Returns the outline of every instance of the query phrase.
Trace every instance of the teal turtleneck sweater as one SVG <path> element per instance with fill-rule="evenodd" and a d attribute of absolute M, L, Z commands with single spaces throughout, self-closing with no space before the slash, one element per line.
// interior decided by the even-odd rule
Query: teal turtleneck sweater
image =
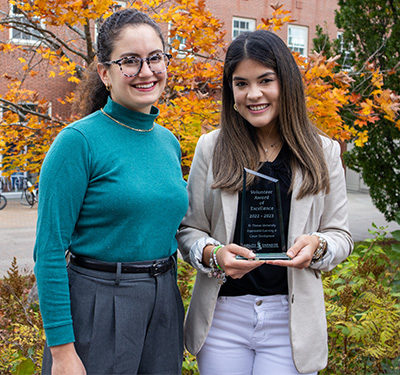
<path fill-rule="evenodd" d="M 120 125 L 102 113 L 98 111 L 62 129 L 52 145 L 41 168 L 36 244 L 34 249 L 35 271 L 39 293 L 41 313 L 49 347 L 74 341 L 65 256 L 67 248 L 73 253 L 108 262 L 128 262 L 158 259 L 173 254 L 178 249 L 175 237 L 179 224 L 186 212 L 188 203 L 186 185 L 181 172 L 179 143 L 170 131 L 156 124 L 153 130 L 146 132 L 139 132 Z M 154 106 L 150 114 L 134 112 L 109 99 L 103 110 L 117 120 L 136 129 L 151 129 L 159 111 Z"/>

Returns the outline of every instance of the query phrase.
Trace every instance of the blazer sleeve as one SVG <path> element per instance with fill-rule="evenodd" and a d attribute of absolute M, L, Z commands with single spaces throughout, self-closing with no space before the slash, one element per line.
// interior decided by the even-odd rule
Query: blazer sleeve
<path fill-rule="evenodd" d="M 344 170 L 341 160 L 340 153 L 340 146 L 338 142 L 329 140 L 328 146 L 326 146 L 327 139 L 324 139 L 326 162 L 329 170 L 330 184 L 330 192 L 324 196 L 322 213 L 320 217 L 319 226 L 316 231 L 322 235 L 328 241 L 328 251 L 321 261 L 315 263 L 310 267 L 324 271 L 329 271 L 345 260 L 351 254 L 353 247 L 353 242 L 349 227 L 348 217 L 347 194 Z"/>
<path fill-rule="evenodd" d="M 220 245 L 219 241 L 210 237 L 211 230 L 212 202 L 207 197 L 210 193 L 212 181 L 212 174 L 210 164 L 215 136 L 210 134 L 200 136 L 197 144 L 189 176 L 187 185 L 189 200 L 189 205 L 188 210 L 180 226 L 177 236 L 179 249 L 185 261 L 190 263 L 199 270 L 205 272 L 209 270 L 202 265 L 202 250 L 207 244 Z"/>

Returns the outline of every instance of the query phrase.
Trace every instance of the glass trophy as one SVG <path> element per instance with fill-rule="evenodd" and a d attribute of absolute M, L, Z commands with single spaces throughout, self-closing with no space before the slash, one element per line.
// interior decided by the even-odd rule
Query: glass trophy
<path fill-rule="evenodd" d="M 280 191 L 279 184 L 279 180 L 257 172 L 245 168 L 243 176 L 242 210 L 241 217 L 240 240 L 240 245 L 253 251 L 256 255 L 256 259 L 261 260 L 291 259 L 286 254 L 287 248 L 285 238 L 285 233 L 283 221 L 283 216 Z M 257 190 L 252 188 L 246 189 L 246 180 L 247 174 L 252 174 L 258 177 L 261 182 L 258 186 Z M 237 259 L 247 259 L 239 256 L 238 255 Z"/>

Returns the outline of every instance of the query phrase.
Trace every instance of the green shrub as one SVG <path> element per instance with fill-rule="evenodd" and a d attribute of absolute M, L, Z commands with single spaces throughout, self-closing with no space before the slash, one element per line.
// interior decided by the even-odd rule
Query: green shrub
<path fill-rule="evenodd" d="M 36 302 L 30 303 L 28 297 L 35 279 L 33 274 L 21 274 L 17 265 L 16 257 L 14 258 L 11 267 L 4 278 L 0 282 L 0 374 L 5 375 L 23 375 L 40 374 L 42 355 L 42 351 L 44 343 L 44 332 L 38 306 Z"/>
<path fill-rule="evenodd" d="M 195 278 L 196 274 L 196 270 L 188 264 L 183 261 L 179 259 L 178 262 L 178 284 L 186 312 L 189 305 L 194 283 Z M 200 373 L 198 373 L 197 362 L 195 356 L 191 355 L 186 349 L 184 355 L 184 360 L 182 368 L 182 375 L 196 375 Z"/>
<path fill-rule="evenodd" d="M 395 249 L 399 245 L 385 238 L 386 232 L 375 226 L 375 239 L 367 240 L 356 246 L 353 254 L 343 263 L 330 272 L 323 275 L 327 314 L 330 352 L 327 368 L 319 374 L 390 374 L 399 373 L 400 343 L 400 297 L 398 280 L 400 263 L 398 254 Z"/>

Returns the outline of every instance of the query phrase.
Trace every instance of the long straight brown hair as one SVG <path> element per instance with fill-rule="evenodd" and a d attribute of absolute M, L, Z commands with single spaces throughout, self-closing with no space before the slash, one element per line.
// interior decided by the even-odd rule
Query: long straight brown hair
<path fill-rule="evenodd" d="M 265 30 L 241 33 L 228 47 L 224 65 L 220 132 L 213 153 L 213 167 L 214 181 L 213 188 L 225 189 L 230 192 L 242 191 L 243 167 L 257 170 L 260 166 L 259 148 L 260 144 L 255 128 L 234 109 L 234 99 L 232 85 L 232 76 L 238 64 L 245 59 L 249 59 L 259 62 L 275 71 L 278 79 L 280 89 L 279 112 L 277 124 L 281 138 L 289 146 L 292 174 L 299 167 L 304 177 L 297 199 L 324 191 L 329 193 L 329 176 L 323 152 L 320 136 L 321 132 L 312 124 L 308 117 L 303 83 L 300 71 L 289 49 L 281 39 L 273 33 Z M 248 185 L 252 183 L 254 179 L 249 178 Z"/>

